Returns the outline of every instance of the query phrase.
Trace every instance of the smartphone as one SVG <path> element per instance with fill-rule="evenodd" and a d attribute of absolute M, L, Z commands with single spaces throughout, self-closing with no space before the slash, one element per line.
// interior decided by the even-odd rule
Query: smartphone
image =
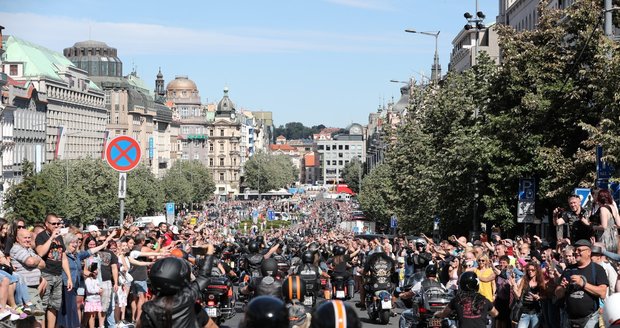
<path fill-rule="evenodd" d="M 99 263 L 96 262 L 92 263 L 89 267 L 89 271 L 91 272 L 96 271 L 98 267 L 98 264 Z"/>

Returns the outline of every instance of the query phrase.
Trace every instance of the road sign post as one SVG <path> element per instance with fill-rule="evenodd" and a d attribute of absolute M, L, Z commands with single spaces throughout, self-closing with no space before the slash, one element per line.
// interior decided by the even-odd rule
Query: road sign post
<path fill-rule="evenodd" d="M 535 204 L 536 186 L 535 179 L 531 178 L 521 178 L 519 185 L 519 195 L 517 213 L 517 222 L 526 224 L 527 223 L 533 223 L 535 215 Z"/>
<path fill-rule="evenodd" d="M 119 172 L 119 179 L 118 196 L 120 203 L 120 209 L 119 222 L 121 225 L 124 220 L 124 200 L 126 195 L 127 177 L 126 173 L 134 169 L 139 163 L 141 159 L 141 151 L 139 143 L 134 139 L 128 136 L 123 135 L 115 138 L 106 144 L 105 153 L 105 158 L 108 164 L 114 169 Z"/>

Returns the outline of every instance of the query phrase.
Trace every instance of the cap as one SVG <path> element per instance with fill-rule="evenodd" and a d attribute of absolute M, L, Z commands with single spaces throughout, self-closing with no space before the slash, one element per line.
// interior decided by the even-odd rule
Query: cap
<path fill-rule="evenodd" d="M 541 246 L 541 250 L 551 249 L 552 248 L 550 244 L 548 242 L 544 241 L 545 242 L 542 242 Z"/>
<path fill-rule="evenodd" d="M 585 246 L 591 248 L 592 248 L 592 244 L 588 240 L 584 239 L 581 239 L 574 243 L 574 246 Z"/>
<path fill-rule="evenodd" d="M 404 257 L 398 257 L 398 263 L 405 263 L 405 261 Z"/>
<path fill-rule="evenodd" d="M 169 229 L 171 230 L 173 234 L 179 234 L 179 230 L 177 226 L 173 226 Z"/>
<path fill-rule="evenodd" d="M 96 232 L 100 231 L 99 230 L 99 228 L 97 226 L 93 225 L 89 225 L 87 229 L 89 233 Z"/>
<path fill-rule="evenodd" d="M 598 246 L 593 246 L 591 250 L 592 255 L 593 254 L 597 254 L 600 255 L 604 253 L 605 250 L 602 247 Z"/>

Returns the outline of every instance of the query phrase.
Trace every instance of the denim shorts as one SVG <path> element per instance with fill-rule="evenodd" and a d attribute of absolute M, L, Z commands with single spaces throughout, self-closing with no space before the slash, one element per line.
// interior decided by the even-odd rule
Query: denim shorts
<path fill-rule="evenodd" d="M 146 294 L 148 290 L 147 282 L 145 281 L 138 281 L 134 280 L 132 283 L 131 288 L 131 292 L 135 294 Z"/>
<path fill-rule="evenodd" d="M 0 277 L 5 277 L 9 279 L 11 284 L 14 283 L 18 282 L 18 278 L 11 274 L 3 270 L 0 270 Z"/>

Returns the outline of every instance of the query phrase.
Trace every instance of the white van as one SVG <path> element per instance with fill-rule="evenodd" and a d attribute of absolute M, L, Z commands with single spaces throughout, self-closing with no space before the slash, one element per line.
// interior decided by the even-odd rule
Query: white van
<path fill-rule="evenodd" d="M 152 223 L 156 226 L 163 222 L 163 223 L 167 223 L 166 221 L 166 217 L 163 215 L 159 216 L 156 216 L 140 217 L 135 220 L 134 219 L 133 225 L 142 228 L 148 223 Z"/>

